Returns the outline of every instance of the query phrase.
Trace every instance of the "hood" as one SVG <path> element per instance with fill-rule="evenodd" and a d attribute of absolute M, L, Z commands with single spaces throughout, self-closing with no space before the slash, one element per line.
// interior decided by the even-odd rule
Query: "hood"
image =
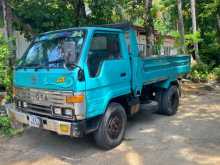
<path fill-rule="evenodd" d="M 14 77 L 13 82 L 15 87 L 32 88 L 40 89 L 53 90 L 72 91 L 76 90 L 75 89 L 75 85 L 74 72 L 66 69 L 37 69 L 39 70 L 31 69 L 19 69 L 14 72 Z"/>

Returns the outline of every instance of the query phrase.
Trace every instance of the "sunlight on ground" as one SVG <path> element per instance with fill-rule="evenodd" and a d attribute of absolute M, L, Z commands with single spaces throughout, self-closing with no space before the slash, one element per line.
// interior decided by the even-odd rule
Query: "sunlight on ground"
<path fill-rule="evenodd" d="M 110 164 L 117 165 L 123 164 L 130 165 L 161 164 L 181 164 L 216 165 L 220 165 L 220 152 L 219 139 L 220 135 L 218 129 L 220 118 L 220 101 L 219 92 L 213 93 L 209 91 L 198 91 L 201 93 L 197 93 L 198 89 L 193 87 L 189 89 L 190 94 L 184 94 L 181 100 L 181 105 L 179 111 L 176 116 L 168 117 L 153 114 L 152 116 L 145 119 L 144 116 L 136 116 L 136 122 L 129 125 L 133 125 L 128 128 L 128 132 L 123 143 L 114 149 L 109 151 L 98 150 L 91 142 L 83 142 L 81 141 L 72 143 L 72 141 L 65 138 L 61 138 L 49 136 L 43 131 L 38 131 L 43 134 L 43 138 L 34 138 L 39 135 L 34 131 L 30 131 L 19 138 L 13 140 L 6 143 L 3 140 L 0 144 L 0 161 L 0 165 L 69 165 L 75 165 L 79 164 L 86 165 L 93 165 L 97 164 L 104 165 Z M 7 163 L 1 164 L 1 163 L 7 160 Z"/>
<path fill-rule="evenodd" d="M 176 135 L 171 135 L 166 137 L 161 141 L 165 143 L 166 142 L 185 142 L 186 140 L 186 138 L 182 136 Z"/>
<path fill-rule="evenodd" d="M 119 151 L 121 151 L 125 152 L 125 158 L 128 165 L 142 165 L 144 164 L 143 161 L 144 163 L 143 159 L 139 153 L 132 148 L 132 146 L 131 146 L 126 143 L 122 143 L 118 148 Z"/>
<path fill-rule="evenodd" d="M 185 149 L 181 149 L 180 152 L 179 152 L 182 157 L 190 161 L 192 161 L 198 164 L 211 165 L 209 164 L 215 165 L 219 165 L 220 163 L 220 155 L 216 155 L 206 154 L 203 153 L 203 155 L 200 151 L 200 153 L 197 153 L 190 148 L 183 148 Z"/>
<path fill-rule="evenodd" d="M 155 133 L 156 131 L 156 129 L 155 128 L 152 128 L 148 129 L 144 129 L 139 132 L 143 133 Z"/>
<path fill-rule="evenodd" d="M 33 160 L 28 161 L 28 160 L 23 161 L 19 161 L 15 163 L 10 164 L 13 165 L 31 165 L 29 164 L 34 165 L 46 165 L 48 161 L 50 165 L 54 164 L 55 165 L 70 165 L 70 164 L 63 161 L 55 157 L 48 155 L 44 155 L 46 156 L 39 158 L 41 159 Z"/>

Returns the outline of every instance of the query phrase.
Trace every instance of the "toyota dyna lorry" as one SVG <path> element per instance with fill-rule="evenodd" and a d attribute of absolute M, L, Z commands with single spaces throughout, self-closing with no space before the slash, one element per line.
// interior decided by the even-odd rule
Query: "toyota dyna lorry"
<path fill-rule="evenodd" d="M 96 144 L 105 149 L 110 149 L 120 144 L 125 136 L 127 118 L 134 115 L 141 109 L 148 110 L 148 107 L 154 107 L 158 113 L 163 114 L 168 116 L 173 115 L 177 112 L 179 103 L 179 98 L 181 94 L 180 83 L 181 78 L 190 71 L 190 56 L 181 54 L 173 55 L 163 55 L 157 56 L 151 55 L 145 56 L 141 55 L 140 47 L 138 41 L 138 33 L 139 29 L 132 25 L 126 24 L 117 24 L 113 25 L 108 25 L 89 27 L 80 27 L 61 30 L 44 33 L 35 37 L 27 50 L 18 62 L 15 68 L 13 80 L 14 86 L 13 92 L 14 100 L 13 106 L 8 112 L 11 117 L 19 122 L 32 127 L 41 128 L 61 135 L 65 135 L 73 137 L 82 137 L 88 134 L 93 134 Z"/>

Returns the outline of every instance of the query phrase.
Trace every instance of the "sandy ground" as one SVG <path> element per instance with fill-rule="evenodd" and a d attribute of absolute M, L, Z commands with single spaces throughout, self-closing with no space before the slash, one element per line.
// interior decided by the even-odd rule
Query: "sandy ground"
<path fill-rule="evenodd" d="M 10 139 L 4 139 L 0 138 L 0 165 L 59 165 L 68 165 L 70 164 L 75 165 L 79 164 L 86 165 L 113 165 L 117 165 L 126 164 L 130 165 L 159 164 L 167 165 L 198 164 L 220 164 L 220 87 L 217 86 L 213 87 L 201 85 L 185 84 L 179 112 L 175 116 L 169 117 L 155 114 L 151 114 L 146 111 L 142 112 L 129 121 L 125 140 L 121 145 L 114 149 L 109 151 L 102 151 L 95 146 L 91 138 L 77 139 L 72 139 L 68 137 L 53 135 L 43 130 L 28 128 L 23 134 Z"/>

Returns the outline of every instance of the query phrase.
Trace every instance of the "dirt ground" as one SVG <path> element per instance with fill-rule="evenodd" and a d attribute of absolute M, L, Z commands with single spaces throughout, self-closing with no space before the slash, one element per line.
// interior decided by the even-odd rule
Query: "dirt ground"
<path fill-rule="evenodd" d="M 198 164 L 220 164 L 220 85 L 204 85 L 185 83 L 179 111 L 176 116 L 168 117 L 155 114 L 151 114 L 146 111 L 141 112 L 128 122 L 127 132 L 126 137 L 123 143 L 115 149 L 108 151 L 103 151 L 97 148 L 90 138 L 78 139 L 72 139 L 68 137 L 53 135 L 44 130 L 29 128 L 22 134 L 10 139 L 6 139 L 0 138 L 0 165 L 59 165 L 75 165 L 79 164 L 84 165 L 121 165 L 126 164 L 130 165 L 159 164 L 167 165 Z"/>

